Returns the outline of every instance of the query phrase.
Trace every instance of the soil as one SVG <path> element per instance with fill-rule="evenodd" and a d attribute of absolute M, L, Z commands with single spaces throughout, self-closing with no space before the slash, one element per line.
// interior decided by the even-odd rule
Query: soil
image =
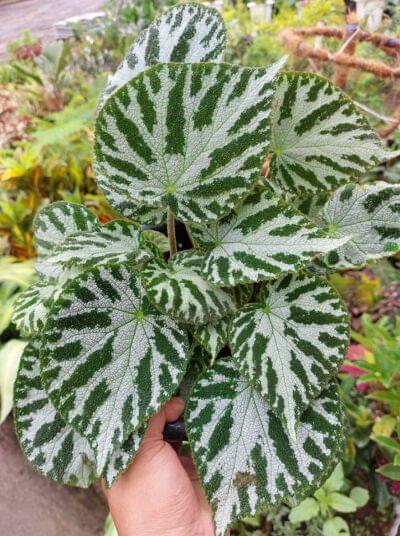
<path fill-rule="evenodd" d="M 54 24 L 62 21 L 68 18 L 101 10 L 104 4 L 104 0 L 66 0 L 0 0 L 0 58 L 5 56 L 6 48 L 7 43 L 21 36 L 24 31 L 28 30 L 35 36 L 39 38 L 51 39 L 55 37 Z"/>
<path fill-rule="evenodd" d="M 13 422 L 10 416 L 0 427 L 0 536 L 102 536 L 104 521 L 108 512 L 103 496 L 99 488 L 93 487 L 87 490 L 78 489 L 56 484 L 49 482 L 33 470 L 22 454 L 15 436 Z"/>

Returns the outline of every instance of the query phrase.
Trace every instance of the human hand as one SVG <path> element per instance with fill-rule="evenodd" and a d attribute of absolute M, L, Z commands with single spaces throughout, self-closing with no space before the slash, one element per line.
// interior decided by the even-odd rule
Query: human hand
<path fill-rule="evenodd" d="M 150 419 L 145 438 L 133 463 L 109 489 L 105 491 L 111 514 L 117 529 L 119 536 L 215 536 L 211 511 L 197 477 L 191 457 L 179 457 L 173 447 L 163 439 L 163 430 L 166 423 L 176 421 L 184 410 L 184 401 L 180 398 L 172 398 L 157 414 Z"/>

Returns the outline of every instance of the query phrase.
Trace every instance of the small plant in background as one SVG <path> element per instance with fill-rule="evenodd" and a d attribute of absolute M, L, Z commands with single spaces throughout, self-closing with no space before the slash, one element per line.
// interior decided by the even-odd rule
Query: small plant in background
<path fill-rule="evenodd" d="M 114 75 L 108 81 L 99 102 L 95 132 L 95 178 L 119 218 L 102 225 L 92 210 L 82 205 L 63 201 L 50 204 L 37 213 L 34 224 L 39 280 L 18 299 L 13 320 L 29 342 L 23 354 L 15 388 L 15 423 L 22 449 L 35 468 L 51 480 L 84 487 L 103 476 L 108 487 L 135 457 L 145 432 L 147 419 L 183 385 L 188 396 L 185 424 L 195 463 L 212 509 L 218 536 L 236 521 L 266 507 L 278 506 L 290 498 L 294 504 L 317 492 L 319 510 L 324 510 L 320 488 L 341 458 L 345 441 L 345 417 L 334 377 L 344 358 L 348 342 L 348 313 L 334 288 L 314 272 L 354 268 L 396 253 L 400 237 L 399 188 L 379 182 L 361 186 L 355 182 L 370 167 L 391 157 L 352 102 L 326 80 L 312 74 L 282 73 L 283 61 L 258 70 L 222 63 L 226 31 L 217 11 L 195 4 L 177 6 L 154 21 L 137 40 Z M 267 156 L 269 172 L 261 179 L 260 170 Z M 317 208 L 312 201 L 324 198 Z"/>
<path fill-rule="evenodd" d="M 345 519 L 338 514 L 355 512 L 359 508 L 361 508 L 366 505 L 369 499 L 369 494 L 366 489 L 359 487 L 351 487 L 345 479 L 342 464 L 339 463 L 332 474 L 326 481 L 323 486 L 314 493 L 314 496 L 306 499 L 290 511 L 289 518 L 291 523 L 296 524 L 308 521 L 317 517 L 321 524 L 321 528 L 323 536 L 336 536 L 350 534 L 349 527 Z"/>

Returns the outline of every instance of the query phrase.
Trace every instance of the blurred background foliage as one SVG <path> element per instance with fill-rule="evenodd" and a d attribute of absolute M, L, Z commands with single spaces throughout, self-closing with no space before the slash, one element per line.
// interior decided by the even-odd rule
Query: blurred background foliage
<path fill-rule="evenodd" d="M 95 184 L 92 166 L 93 124 L 98 96 L 110 72 L 114 71 L 130 45 L 155 16 L 173 4 L 175 0 L 111 0 L 104 7 L 104 17 L 67 26 L 64 31 L 67 38 L 48 43 L 41 42 L 28 32 L 9 45 L 6 61 L 0 62 L 0 421 L 5 419 L 11 408 L 13 380 L 24 343 L 10 321 L 13 305 L 18 294 L 32 282 L 35 251 L 32 236 L 32 224 L 36 211 L 45 204 L 60 200 L 84 203 L 105 223 L 116 216 Z M 245 520 L 231 530 L 234 535 L 319 535 L 332 536 L 343 534 L 395 536 L 400 519 L 399 502 L 400 494 L 400 256 L 361 269 L 331 275 L 331 281 L 349 306 L 353 333 L 347 359 L 339 374 L 342 395 L 349 413 L 349 439 L 346 455 L 328 482 L 310 499 L 293 509 L 285 505 L 275 511 L 262 512 L 255 518 Z M 243 0 L 214 3 L 222 12 L 228 28 L 227 61 L 252 66 L 265 66 L 288 52 L 281 39 L 281 32 L 288 28 L 314 28 L 321 25 L 345 28 L 346 7 L 344 0 L 275 0 L 271 22 L 257 19 Z M 387 117 L 400 118 L 400 82 L 353 70 L 347 74 L 346 92 L 369 111 L 368 118 L 376 128 L 388 125 Z M 386 1 L 385 13 L 378 31 L 387 35 L 400 36 L 400 5 L 396 0 Z M 287 68 L 318 73 L 329 78 L 334 76 L 333 64 L 313 62 L 289 54 Z M 393 183 L 400 183 L 400 161 L 393 161 L 368 172 L 363 181 L 380 179 Z M 357 55 L 370 60 L 381 60 L 394 67 L 400 59 L 387 56 L 368 42 L 357 43 Z M 333 38 L 322 38 L 317 44 L 335 53 L 343 45 Z M 384 140 L 393 148 L 400 148 L 400 131 L 397 125 Z M 109 534 L 115 534 L 110 519 L 105 530 Z M 313 37 L 308 41 L 315 44 L 317 38 Z"/>

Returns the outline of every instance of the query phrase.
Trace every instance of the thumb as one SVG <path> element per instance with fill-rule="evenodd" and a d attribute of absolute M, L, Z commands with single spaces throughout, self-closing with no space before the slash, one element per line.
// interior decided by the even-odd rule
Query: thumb
<path fill-rule="evenodd" d="M 146 435 L 146 439 L 159 440 L 163 440 L 163 431 L 166 423 L 174 422 L 181 416 L 184 410 L 185 403 L 183 399 L 179 397 L 174 397 L 165 404 L 161 408 L 157 414 L 150 418 Z"/>

